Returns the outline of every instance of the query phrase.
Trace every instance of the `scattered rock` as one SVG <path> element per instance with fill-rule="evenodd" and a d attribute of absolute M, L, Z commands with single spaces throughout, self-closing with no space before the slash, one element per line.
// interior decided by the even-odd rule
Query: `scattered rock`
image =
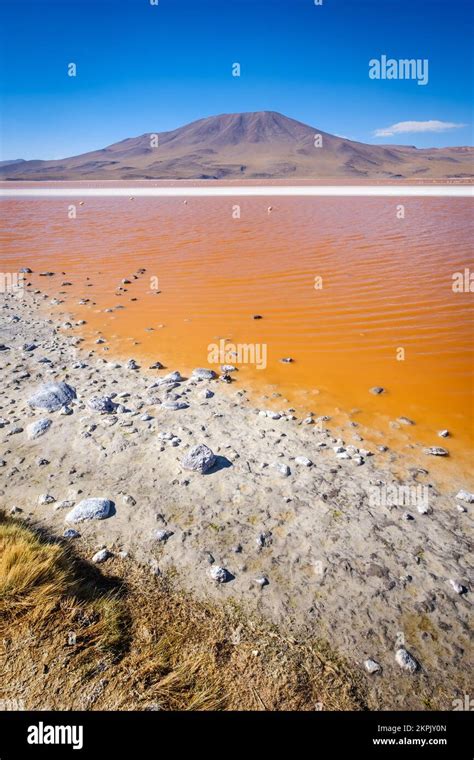
<path fill-rule="evenodd" d="M 459 595 L 467 593 L 467 588 L 455 580 L 449 578 L 449 582 L 454 591 Z"/>
<path fill-rule="evenodd" d="M 104 414 L 110 414 L 115 412 L 117 408 L 117 404 L 113 401 L 111 397 L 107 396 L 94 396 L 87 400 L 87 406 L 92 410 Z"/>
<path fill-rule="evenodd" d="M 374 395 L 379 395 L 385 393 L 385 389 L 383 387 L 379 386 L 375 386 L 371 388 L 369 392 Z"/>
<path fill-rule="evenodd" d="M 379 663 L 372 659 L 370 658 L 366 660 L 365 659 L 364 664 L 365 668 L 368 673 L 372 675 L 373 674 L 377 672 L 380 672 L 382 669 Z"/>
<path fill-rule="evenodd" d="M 189 408 L 189 406 L 186 402 L 177 400 L 167 400 L 169 401 L 165 401 L 162 405 L 164 409 L 165 408 L 169 410 L 181 410 Z"/>
<path fill-rule="evenodd" d="M 40 386 L 34 395 L 28 400 L 28 404 L 33 408 L 44 409 L 49 412 L 57 411 L 62 407 L 70 404 L 72 400 L 76 398 L 76 393 L 75 389 L 64 382 L 57 383 L 46 383 Z"/>
<path fill-rule="evenodd" d="M 52 420 L 45 418 L 41 418 L 30 424 L 27 428 L 27 435 L 28 439 L 33 440 L 37 439 L 43 435 L 48 431 L 52 424 Z"/>
<path fill-rule="evenodd" d="M 154 538 L 158 541 L 162 542 L 166 542 L 173 534 L 174 536 L 174 532 L 169 530 L 163 529 L 159 529 L 154 532 Z"/>
<path fill-rule="evenodd" d="M 395 654 L 395 659 L 398 665 L 403 669 L 413 674 L 419 669 L 419 664 L 415 658 L 403 647 L 397 650 Z"/>
<path fill-rule="evenodd" d="M 63 533 L 63 537 L 72 539 L 80 537 L 80 533 L 76 530 L 71 528 L 67 528 Z"/>
<path fill-rule="evenodd" d="M 216 457 L 212 450 L 204 444 L 198 444 L 189 451 L 182 461 L 182 465 L 184 469 L 195 471 L 199 472 L 203 474 L 212 468 L 216 461 Z"/>
<path fill-rule="evenodd" d="M 209 574 L 214 581 L 218 583 L 224 583 L 228 581 L 229 575 L 228 571 L 224 568 L 218 565 L 212 565 L 209 570 Z"/>
<path fill-rule="evenodd" d="M 313 462 L 308 458 L 304 456 L 299 456 L 295 458 L 295 463 L 303 466 L 308 467 L 312 466 Z"/>
<path fill-rule="evenodd" d="M 474 493 L 467 492 L 466 490 L 460 490 L 456 495 L 456 499 L 463 501 L 467 503 L 474 503 Z"/>
<path fill-rule="evenodd" d="M 104 548 L 94 554 L 92 558 L 92 562 L 99 564 L 104 562 L 112 556 L 111 551 L 110 553 L 108 549 Z"/>
<path fill-rule="evenodd" d="M 274 470 L 281 476 L 279 477 L 288 477 L 291 473 L 291 471 L 288 465 L 276 462 L 271 465 Z"/>
<path fill-rule="evenodd" d="M 66 516 L 66 521 L 76 523 L 88 520 L 101 520 L 109 517 L 114 507 L 113 502 L 107 499 L 99 498 L 89 498 L 83 500 L 72 509 Z"/>
<path fill-rule="evenodd" d="M 205 368 L 195 368 L 192 372 L 192 377 L 202 380 L 210 380 L 215 379 L 217 375 L 213 370 Z"/>
<path fill-rule="evenodd" d="M 42 505 L 54 503 L 57 500 L 52 495 L 48 494 L 41 494 L 38 500 L 39 505 Z"/>
<path fill-rule="evenodd" d="M 433 456 L 447 457 L 449 454 L 448 450 L 442 447 L 434 446 L 424 449 L 425 454 Z"/>

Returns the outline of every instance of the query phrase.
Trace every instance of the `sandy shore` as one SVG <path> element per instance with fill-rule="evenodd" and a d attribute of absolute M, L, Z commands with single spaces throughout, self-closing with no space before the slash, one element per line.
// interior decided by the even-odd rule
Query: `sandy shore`
<path fill-rule="evenodd" d="M 74 546 L 88 558 L 104 547 L 110 554 L 103 564 L 112 568 L 116 556 L 147 566 L 152 573 L 173 573 L 177 584 L 201 597 L 234 601 L 283 627 L 319 635 L 365 672 L 377 704 L 394 709 L 452 708 L 452 700 L 468 690 L 470 588 L 472 583 L 468 539 L 471 522 L 469 499 L 456 499 L 465 482 L 443 491 L 429 472 L 433 459 L 421 446 L 413 452 L 418 465 L 382 445 L 364 448 L 364 431 L 350 421 L 338 430 L 315 416 L 305 420 L 290 410 L 255 406 L 239 381 L 202 380 L 192 375 L 168 383 L 162 379 L 180 367 L 155 370 L 99 357 L 81 349 L 80 326 L 75 322 L 65 330 L 43 316 L 44 296 L 38 291 L 21 299 L 0 295 L 0 506 L 62 535 L 67 528 L 78 531 Z M 30 405 L 41 384 L 66 382 L 76 393 L 69 403 L 53 412 Z M 74 507 L 87 498 L 108 499 L 114 504 L 107 519 L 71 523 L 66 519 Z M 207 473 L 189 470 L 183 463 L 191 450 L 202 443 L 217 457 Z M 409 487 L 406 504 L 395 503 L 401 487 Z M 226 569 L 220 577 L 216 567 Z"/>

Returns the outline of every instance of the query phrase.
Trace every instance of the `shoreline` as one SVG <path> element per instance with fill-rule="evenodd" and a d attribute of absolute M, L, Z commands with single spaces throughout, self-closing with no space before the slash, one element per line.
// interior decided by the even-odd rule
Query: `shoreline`
<path fill-rule="evenodd" d="M 111 499 L 115 513 L 104 520 L 79 523 L 73 545 L 90 559 L 91 546 L 106 548 L 112 556 L 103 563 L 104 571 L 120 552 L 152 573 L 174 574 L 178 586 L 200 598 L 239 604 L 284 629 L 310 632 L 328 641 L 363 671 L 366 659 L 374 659 L 382 669 L 367 678 L 376 703 L 401 709 L 426 709 L 423 698 L 448 710 L 459 689 L 468 689 L 464 656 L 468 653 L 469 574 L 468 541 L 470 506 L 455 499 L 456 492 L 467 487 L 462 481 L 450 491 L 441 490 L 429 470 L 431 456 L 421 456 L 415 468 L 398 451 L 365 450 L 366 443 L 349 441 L 350 428 L 338 431 L 322 424 L 305 423 L 288 409 L 277 418 L 268 407 L 260 408 L 240 384 L 185 377 L 172 384 L 159 382 L 176 367 L 146 372 L 85 352 L 77 338 L 63 335 L 55 322 L 40 316 L 44 295 L 36 291 L 20 300 L 2 294 L 0 342 L 9 348 L 1 352 L 1 449 L 1 506 L 60 535 L 66 530 L 65 515 L 85 498 Z M 31 409 L 27 401 L 41 383 L 62 381 L 76 389 L 68 414 Z M 191 448 L 202 443 L 211 448 L 218 461 L 207 474 L 185 470 L 182 463 Z M 416 502 L 403 506 L 387 503 L 387 486 L 409 486 L 411 497 L 426 488 L 429 493 L 428 511 L 420 513 Z M 397 647 L 405 646 L 420 666 L 414 675 L 403 671 L 393 655 Z M 28 425 L 47 417 L 51 425 L 38 439 L 28 439 Z M 102 413 L 89 407 L 91 397 L 111 397 L 113 410 Z M 232 578 L 217 584 L 209 575 L 213 564 L 225 568 Z M 449 580 L 464 584 L 468 593 L 455 593 Z M 381 504 L 373 504 L 373 489 L 378 489 Z M 448 696 L 444 685 L 447 677 L 454 684 Z M 54 500 L 43 504 L 39 497 L 49 495 Z"/>

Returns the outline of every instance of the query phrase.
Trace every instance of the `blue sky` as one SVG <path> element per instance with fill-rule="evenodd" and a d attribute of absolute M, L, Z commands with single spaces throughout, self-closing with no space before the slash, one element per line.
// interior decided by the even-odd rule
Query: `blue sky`
<path fill-rule="evenodd" d="M 156 7 L 147 0 L 0 0 L 1 159 L 26 158 L 59 158 L 99 148 L 129 136 L 172 129 L 204 116 L 238 111 L 275 110 L 329 132 L 365 142 L 411 144 L 419 147 L 473 144 L 472 68 L 473 0 L 323 0 L 323 6 L 315 6 L 314 0 L 160 0 Z M 394 58 L 417 58 L 429 60 L 429 81 L 425 87 L 412 80 L 371 80 L 368 75 L 369 60 L 384 55 Z M 241 78 L 230 75 L 233 62 L 241 63 Z M 77 77 L 68 77 L 66 67 L 73 61 L 77 66 Z M 387 136 L 375 137 L 376 130 L 384 130 Z"/>

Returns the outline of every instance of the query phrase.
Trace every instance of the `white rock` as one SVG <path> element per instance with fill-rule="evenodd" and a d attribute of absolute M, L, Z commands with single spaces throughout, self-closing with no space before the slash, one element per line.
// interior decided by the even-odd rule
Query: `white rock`
<path fill-rule="evenodd" d="M 369 674 L 373 674 L 377 672 L 381 671 L 381 667 L 379 663 L 374 660 L 370 658 L 366 659 L 364 663 L 365 668 Z"/>
<path fill-rule="evenodd" d="M 458 582 L 452 579 L 449 579 L 449 582 L 454 591 L 458 594 L 462 594 L 466 591 L 465 587 Z"/>
<path fill-rule="evenodd" d="M 402 669 L 406 670 L 411 673 L 414 673 L 419 668 L 419 664 L 415 658 L 403 647 L 397 650 L 395 654 L 395 659 L 397 663 Z"/>
<path fill-rule="evenodd" d="M 173 531 L 165 530 L 166 529 L 160 530 L 160 529 L 154 531 L 154 538 L 158 541 L 162 542 L 166 542 L 173 534 Z"/>
<path fill-rule="evenodd" d="M 182 465 L 184 469 L 195 471 L 199 472 L 203 474 L 212 468 L 216 460 L 216 457 L 212 450 L 204 444 L 199 444 L 191 448 L 182 461 Z"/>
<path fill-rule="evenodd" d="M 291 473 L 291 471 L 288 465 L 276 462 L 271 465 L 274 470 L 282 477 L 288 477 Z"/>
<path fill-rule="evenodd" d="M 228 571 L 224 568 L 218 565 L 212 565 L 209 571 L 211 578 L 218 583 L 224 583 L 228 578 Z"/>
<path fill-rule="evenodd" d="M 295 462 L 296 464 L 308 467 L 312 466 L 313 462 L 311 460 L 304 456 L 299 456 L 295 458 Z"/>
<path fill-rule="evenodd" d="M 113 555 L 105 548 L 100 550 L 93 555 L 92 560 L 95 563 L 103 563 Z"/>
<path fill-rule="evenodd" d="M 467 492 L 466 490 L 461 490 L 457 493 L 455 498 L 468 503 L 474 503 L 474 493 Z"/>
<path fill-rule="evenodd" d="M 82 501 L 73 508 L 66 516 L 66 522 L 78 523 L 87 520 L 101 520 L 109 517 L 113 507 L 113 502 L 107 499 L 99 498 L 89 498 Z"/>
<path fill-rule="evenodd" d="M 46 433 L 49 429 L 52 424 L 52 420 L 46 418 L 42 418 L 37 420 L 31 424 L 27 428 L 27 436 L 29 440 L 34 440 L 40 437 Z"/>
<path fill-rule="evenodd" d="M 42 505 L 53 503 L 56 501 L 54 497 L 52 495 L 48 494 L 43 494 L 39 496 L 38 502 L 41 506 Z"/>

